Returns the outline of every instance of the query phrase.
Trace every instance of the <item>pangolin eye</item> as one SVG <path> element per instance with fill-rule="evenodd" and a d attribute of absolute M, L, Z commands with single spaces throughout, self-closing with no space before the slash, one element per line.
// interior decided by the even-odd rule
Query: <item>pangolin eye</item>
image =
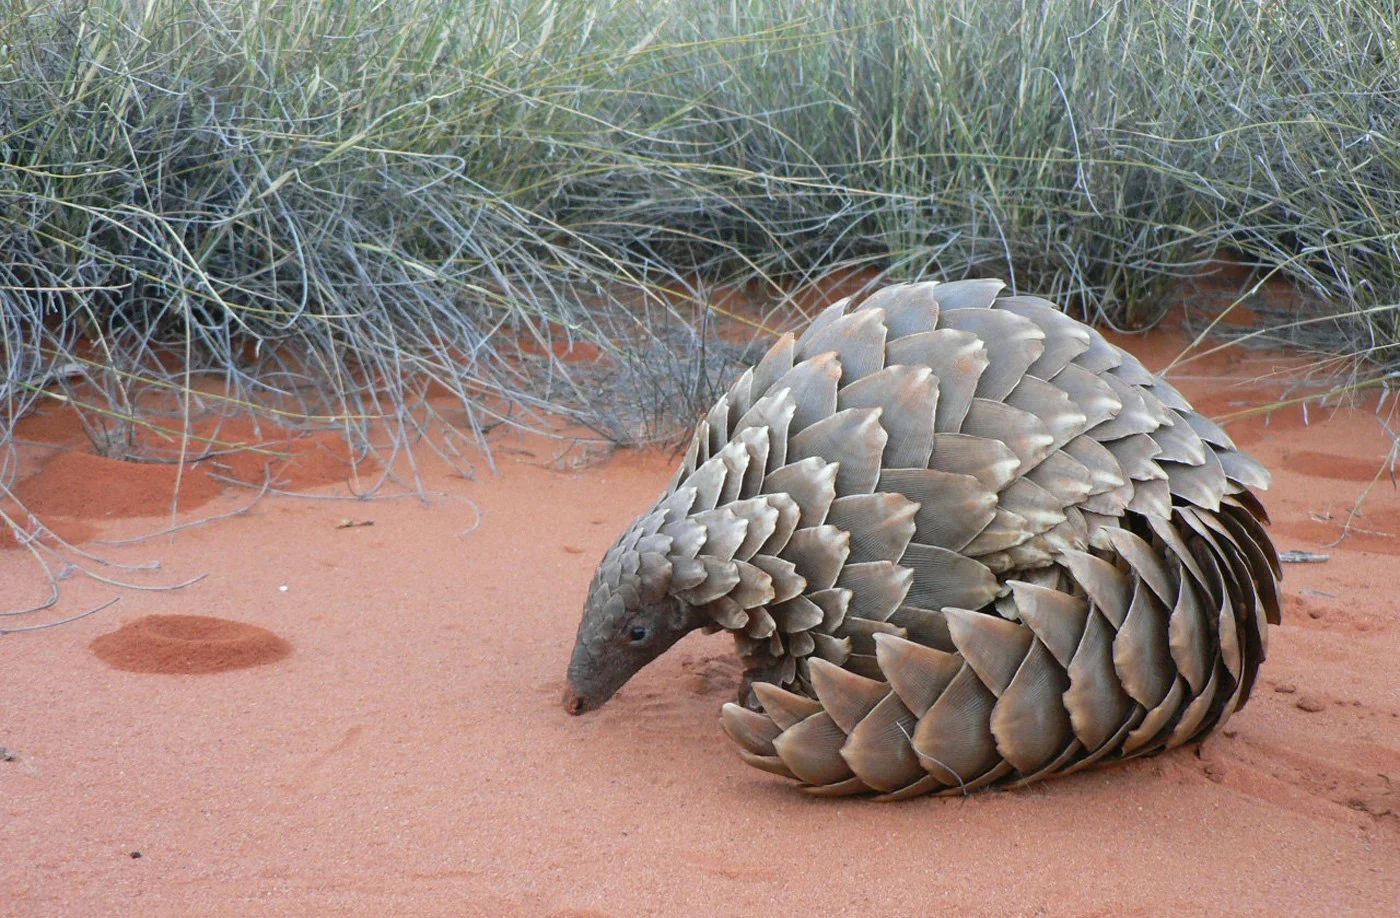
<path fill-rule="evenodd" d="M 632 642 L 640 642 L 646 639 L 648 633 L 646 627 L 639 625 L 634 625 L 628 630 L 628 635 Z"/>

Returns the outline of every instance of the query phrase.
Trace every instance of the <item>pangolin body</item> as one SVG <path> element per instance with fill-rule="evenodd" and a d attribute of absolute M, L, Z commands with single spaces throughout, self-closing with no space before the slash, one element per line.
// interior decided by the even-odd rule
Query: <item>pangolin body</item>
<path fill-rule="evenodd" d="M 1142 363 L 1041 298 L 1003 295 L 1000 281 L 887 286 L 851 309 L 846 300 L 818 315 L 800 337 L 784 336 L 721 397 L 701 422 L 669 489 L 608 551 L 594 580 L 569 673 L 571 711 L 597 707 L 643 665 L 695 626 L 732 631 L 759 709 L 726 704 L 722 724 L 750 765 L 797 780 L 809 793 L 912 796 L 1026 783 L 1100 762 L 1156 752 L 1201 737 L 1245 703 L 1266 648 L 1267 624 L 1279 622 L 1278 558 L 1263 527 L 1268 517 L 1251 489 L 1268 487 L 1267 472 Z"/>

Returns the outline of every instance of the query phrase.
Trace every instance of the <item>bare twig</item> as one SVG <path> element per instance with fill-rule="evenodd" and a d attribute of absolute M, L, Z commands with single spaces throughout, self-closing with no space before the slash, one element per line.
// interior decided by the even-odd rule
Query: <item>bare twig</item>
<path fill-rule="evenodd" d="M 0 636 L 43 630 L 65 624 L 85 618 L 107 609 L 119 602 L 122 597 L 114 597 L 101 604 L 72 616 L 57 620 L 33 625 L 0 628 Z"/>

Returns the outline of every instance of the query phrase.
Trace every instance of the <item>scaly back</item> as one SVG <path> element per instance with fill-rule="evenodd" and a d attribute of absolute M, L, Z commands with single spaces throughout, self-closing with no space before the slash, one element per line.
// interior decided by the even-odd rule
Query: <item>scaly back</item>
<path fill-rule="evenodd" d="M 820 314 L 800 337 L 784 336 L 702 419 L 671 487 L 603 559 L 590 601 L 614 602 L 647 570 L 645 592 L 669 595 L 711 627 L 732 631 L 762 712 L 726 705 L 722 722 L 748 762 L 823 794 L 962 792 L 1068 772 L 1101 760 L 1151 753 L 1199 737 L 1243 705 L 1266 649 L 1267 623 L 1279 621 L 1278 560 L 1262 525 L 1268 518 L 1250 488 L 1266 488 L 1269 475 L 1170 386 L 1098 334 L 1037 297 L 1001 296 L 1001 282 L 977 281 L 885 287 L 848 312 L 845 300 Z"/>

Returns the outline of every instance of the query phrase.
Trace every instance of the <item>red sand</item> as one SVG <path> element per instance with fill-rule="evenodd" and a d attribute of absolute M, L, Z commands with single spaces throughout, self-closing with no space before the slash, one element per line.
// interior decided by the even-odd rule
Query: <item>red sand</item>
<path fill-rule="evenodd" d="M 207 572 L 209 578 L 181 592 L 129 593 L 112 610 L 59 628 L 0 638 L 0 742 L 14 757 L 0 756 L 0 902 L 16 913 L 370 913 L 521 915 L 736 914 L 1394 914 L 1400 911 L 1400 626 L 1395 595 L 1400 499 L 1387 476 L 1372 488 L 1345 541 L 1329 547 L 1391 445 L 1373 409 L 1287 409 L 1231 426 L 1277 474 L 1267 498 L 1280 548 L 1330 553 L 1327 563 L 1287 566 L 1285 615 L 1250 706 L 1201 746 L 1007 793 L 896 804 L 810 799 L 741 763 L 717 724 L 718 707 L 733 694 L 738 669 L 725 636 L 691 636 L 596 714 L 571 719 L 559 705 L 562 676 L 593 565 L 618 532 L 667 482 L 673 461 L 665 455 L 622 453 L 606 464 L 567 474 L 547 467 L 557 443 L 499 439 L 500 475 L 466 482 L 422 452 L 428 486 L 472 500 L 483 514 L 461 501 L 355 503 L 268 498 L 249 514 L 110 553 L 124 562 L 159 558 L 170 580 Z M 276 664 L 198 677 L 112 670 L 88 649 L 92 640 L 142 616 L 197 611 L 271 629 L 297 648 Z M 1234 382 L 1272 369 L 1275 357 L 1194 363 L 1175 379 L 1187 394 L 1222 414 L 1279 394 L 1275 387 Z M 70 578 L 54 617 L 78 612 L 115 594 L 111 586 Z M 34 581 L 26 552 L 0 552 L 0 584 Z M 97 517 L 89 521 L 107 539 L 148 531 L 160 522 Z M 1181 342 L 1161 334 L 1126 342 L 1159 367 Z M 248 492 L 225 494 L 186 518 L 246 504 Z M 154 494 L 151 514 L 165 514 L 170 495 Z M 374 525 L 339 528 L 346 517 Z"/>
<path fill-rule="evenodd" d="M 71 544 L 78 544 L 99 538 L 99 530 L 97 526 L 82 519 L 65 519 L 47 515 L 42 521 L 45 528 L 40 534 L 40 541 L 49 544 L 55 544 L 54 535 Z M 36 531 L 32 521 L 27 521 L 24 512 L 12 501 L 0 501 L 0 507 L 10 516 L 25 527 L 25 537 L 33 536 Z M 0 523 L 0 550 L 21 548 L 21 538 L 7 525 Z"/>
<path fill-rule="evenodd" d="M 160 515 L 169 512 L 178 474 L 180 480 L 180 508 L 188 510 L 201 506 L 221 495 L 222 487 L 201 469 L 188 464 L 181 475 L 177 465 L 157 462 L 135 462 L 103 457 L 74 449 L 57 453 L 47 460 L 36 473 L 20 481 L 15 489 L 15 496 L 34 514 L 42 518 L 56 517 L 90 519 L 117 518 Z"/>
<path fill-rule="evenodd" d="M 130 622 L 115 631 L 96 638 L 90 646 L 94 654 L 114 669 L 145 673 L 188 674 L 215 673 L 274 663 L 291 654 L 291 645 L 274 633 L 262 627 L 215 617 L 191 615 L 151 615 Z"/>
<path fill-rule="evenodd" d="M 192 437 L 182 445 L 185 455 L 203 457 L 178 469 L 177 461 L 183 449 L 179 436 L 146 428 L 138 429 L 136 451 L 146 458 L 142 461 L 96 455 L 73 412 L 64 407 L 48 407 L 25 418 L 17 426 L 17 438 L 46 448 L 28 447 L 31 469 L 14 486 L 14 500 L 0 501 L 0 508 L 22 524 L 26 523 L 25 510 L 39 518 L 50 531 L 72 544 L 99 538 L 94 521 L 169 515 L 178 484 L 178 510 L 190 512 L 223 495 L 226 485 L 219 477 L 262 486 L 265 482 L 281 490 L 305 490 L 344 481 L 348 475 L 370 476 L 381 467 L 375 457 L 356 457 L 339 431 L 327 430 L 305 433 L 247 418 L 209 418 L 192 423 Z M 0 522 L 0 550 L 19 547 L 12 529 Z"/>
<path fill-rule="evenodd" d="M 520 334 L 517 339 L 517 346 L 521 353 L 536 356 L 543 356 L 547 351 L 564 363 L 590 363 L 596 361 L 603 353 L 602 349 L 596 344 L 568 334 L 564 328 L 555 323 L 545 323 L 546 327 L 539 331 L 527 331 Z"/>

